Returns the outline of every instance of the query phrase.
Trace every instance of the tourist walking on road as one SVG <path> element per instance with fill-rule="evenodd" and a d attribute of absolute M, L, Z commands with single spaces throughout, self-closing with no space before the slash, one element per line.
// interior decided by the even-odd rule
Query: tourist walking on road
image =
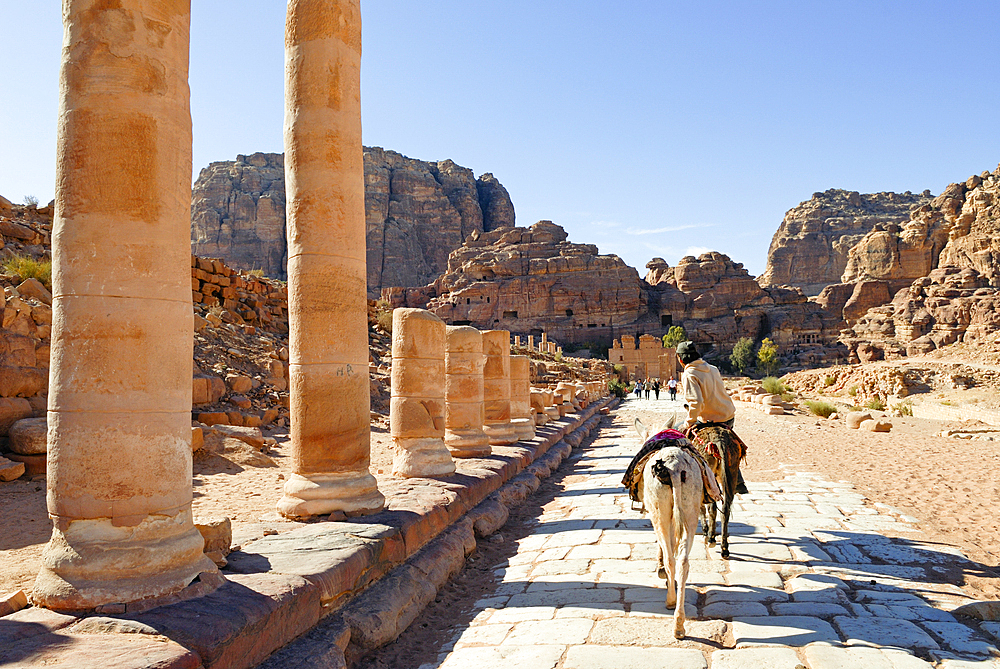
<path fill-rule="evenodd" d="M 677 384 L 677 380 L 672 375 L 667 383 L 669 391 L 671 401 L 676 401 Z"/>
<path fill-rule="evenodd" d="M 648 401 L 650 398 L 650 393 L 652 386 L 651 382 L 648 378 L 644 383 L 645 393 L 645 397 Z"/>
<path fill-rule="evenodd" d="M 642 385 L 642 381 L 635 381 L 633 389 L 637 399 L 641 399 Z"/>
<path fill-rule="evenodd" d="M 661 386 L 658 378 L 653 380 L 653 388 L 655 399 L 658 400 L 659 398 L 659 394 Z"/>
<path fill-rule="evenodd" d="M 688 416 L 685 426 L 686 430 L 699 422 L 718 423 L 730 428 L 734 427 L 736 408 L 725 387 L 718 369 L 703 360 L 693 342 L 686 341 L 677 345 L 676 354 L 683 367 L 681 383 L 688 409 Z M 748 492 L 740 471 L 736 492 L 743 495 Z"/>

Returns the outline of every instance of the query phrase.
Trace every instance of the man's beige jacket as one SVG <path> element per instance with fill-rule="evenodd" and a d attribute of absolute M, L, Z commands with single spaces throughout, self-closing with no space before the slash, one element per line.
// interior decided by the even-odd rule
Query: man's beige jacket
<path fill-rule="evenodd" d="M 736 407 L 725 389 L 719 370 L 702 359 L 698 359 L 685 367 L 682 376 L 682 386 L 685 399 L 688 406 L 687 428 L 695 424 L 698 418 L 705 422 L 723 422 L 735 417 Z"/>

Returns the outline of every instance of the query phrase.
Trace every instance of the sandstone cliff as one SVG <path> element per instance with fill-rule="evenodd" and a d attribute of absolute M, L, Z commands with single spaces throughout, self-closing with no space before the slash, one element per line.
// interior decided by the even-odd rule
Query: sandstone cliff
<path fill-rule="evenodd" d="M 449 160 L 434 162 L 419 161 L 377 147 L 364 149 L 368 281 L 369 293 L 374 297 L 386 286 L 419 286 L 431 282 L 447 268 L 448 254 L 474 231 L 482 232 L 514 225 L 514 209 L 506 189 L 488 172 L 476 179 L 472 171 Z M 261 269 L 266 275 L 284 279 L 286 266 L 284 169 L 282 154 L 254 154 L 214 163 L 202 170 L 194 186 L 192 201 L 192 241 L 194 253 L 222 257 L 233 266 L 244 270 Z"/>
<path fill-rule="evenodd" d="M 546 220 L 528 228 L 513 228 L 473 236 L 450 256 L 448 271 L 431 285 L 420 288 L 389 288 L 382 293 L 392 306 L 426 307 L 451 324 L 470 324 L 485 329 L 498 328 L 524 335 L 547 333 L 552 339 L 565 343 L 596 343 L 610 347 L 611 340 L 643 333 L 661 337 L 673 325 L 683 325 L 690 338 L 726 353 L 740 337 L 771 337 L 789 353 L 798 354 L 808 349 L 813 361 L 842 358 L 847 350 L 832 345 L 840 331 L 840 320 L 806 298 L 799 289 L 762 288 L 743 266 L 717 251 L 682 259 L 675 268 L 658 258 L 647 264 L 647 280 L 641 280 L 636 271 L 615 255 L 600 255 L 594 245 L 569 243 L 565 230 Z"/>
<path fill-rule="evenodd" d="M 930 202 L 932 196 L 928 190 L 918 195 L 908 192 L 901 194 L 886 192 L 867 194 L 836 189 L 814 193 L 811 199 L 788 211 L 773 238 L 769 249 L 766 269 L 759 279 L 763 286 L 786 285 L 799 287 L 808 295 L 817 295 L 829 284 L 840 283 L 848 262 L 848 251 L 867 234 L 879 226 L 897 226 L 908 220 L 911 211 Z"/>
<path fill-rule="evenodd" d="M 934 269 L 928 276 L 915 280 L 910 287 L 899 291 L 889 304 L 871 309 L 859 319 L 844 340 L 857 360 L 867 361 L 926 353 L 937 348 L 960 341 L 967 342 L 993 338 L 1000 329 L 1000 289 L 990 285 L 989 278 L 974 269 L 950 266 Z"/>
<path fill-rule="evenodd" d="M 483 329 L 506 329 L 519 334 L 540 334 L 545 330 L 555 339 L 566 342 L 578 342 L 608 338 L 619 328 L 633 326 L 642 310 L 643 294 L 637 272 L 615 255 L 599 255 L 595 245 L 569 243 L 564 229 L 547 221 L 542 221 L 528 228 L 517 227 L 473 234 L 464 245 L 450 254 L 447 271 L 431 285 L 418 289 L 389 288 L 382 294 L 394 306 L 415 306 L 426 307 L 451 324 L 470 324 Z"/>
<path fill-rule="evenodd" d="M 870 308 L 886 305 L 894 294 L 940 267 L 974 268 L 988 285 L 997 285 L 1000 265 L 1000 242 L 996 241 L 1000 232 L 1000 166 L 993 173 L 984 172 L 963 182 L 949 185 L 941 195 L 911 212 L 909 220 L 899 225 L 880 225 L 863 237 L 849 252 L 849 260 L 842 279 L 844 283 L 828 286 L 818 300 L 831 310 L 837 311 L 838 302 L 848 326 L 852 324 Z M 852 297 L 845 304 L 841 296 L 853 286 Z"/>
<path fill-rule="evenodd" d="M 647 264 L 650 308 L 670 315 L 669 323 L 683 325 L 688 336 L 696 342 L 714 344 L 719 350 L 728 352 L 739 339 L 745 337 L 758 341 L 764 337 L 769 337 L 778 344 L 784 354 L 803 364 L 838 360 L 846 355 L 846 349 L 835 344 L 841 325 L 839 317 L 807 299 L 800 289 L 774 286 L 762 287 L 743 266 L 722 253 L 710 252 L 697 257 L 688 256 L 680 260 L 676 267 L 671 268 L 661 259 L 657 258 Z"/>

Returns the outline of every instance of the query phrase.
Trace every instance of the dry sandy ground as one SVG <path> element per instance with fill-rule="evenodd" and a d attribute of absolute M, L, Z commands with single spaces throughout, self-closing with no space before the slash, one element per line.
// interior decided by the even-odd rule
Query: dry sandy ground
<path fill-rule="evenodd" d="M 830 421 L 805 415 L 767 416 L 742 406 L 735 426 L 750 448 L 745 470 L 750 481 L 783 477 L 786 469 L 817 471 L 834 480 L 848 480 L 873 501 L 882 502 L 918 519 L 929 540 L 959 546 L 972 559 L 988 567 L 996 567 L 1000 558 L 1000 451 L 1000 442 L 962 441 L 934 435 L 958 423 L 909 418 L 893 418 L 893 432 L 884 434 L 848 430 L 842 421 Z M 233 519 L 235 543 L 247 542 L 270 529 L 281 531 L 296 526 L 277 517 L 273 509 L 291 465 L 281 434 L 278 447 L 269 453 L 276 466 L 263 468 L 236 464 L 218 456 L 195 458 L 194 507 L 196 517 L 225 515 Z M 44 500 L 44 479 L 0 483 L 0 593 L 30 588 L 38 568 L 39 555 L 51 531 Z M 382 420 L 373 425 L 372 469 L 377 478 L 387 478 L 391 463 L 386 426 Z M 973 578 L 966 584 L 981 596 L 1000 597 L 999 569 Z M 642 412 L 643 401 L 629 400 L 622 408 Z M 518 510 L 518 514 L 532 514 L 531 504 Z"/>

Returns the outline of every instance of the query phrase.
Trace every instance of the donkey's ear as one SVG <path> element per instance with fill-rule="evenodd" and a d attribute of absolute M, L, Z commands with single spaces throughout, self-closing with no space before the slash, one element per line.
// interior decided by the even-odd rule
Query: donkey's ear
<path fill-rule="evenodd" d="M 635 429 L 642 442 L 646 441 L 649 435 L 648 430 L 644 425 L 639 418 L 636 418 L 634 424 Z"/>

